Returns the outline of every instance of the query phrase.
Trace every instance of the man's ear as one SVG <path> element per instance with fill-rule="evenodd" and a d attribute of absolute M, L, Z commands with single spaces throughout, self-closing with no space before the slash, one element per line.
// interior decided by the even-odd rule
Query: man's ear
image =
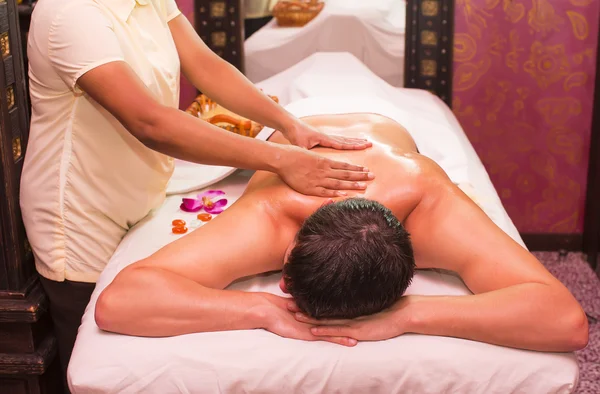
<path fill-rule="evenodd" d="M 289 292 L 286 285 L 285 280 L 283 274 L 279 282 L 279 286 L 282 292 L 286 294 L 289 294 Z"/>
<path fill-rule="evenodd" d="M 323 207 L 332 203 L 334 203 L 334 200 L 330 198 L 328 199 L 327 199 L 322 203 L 321 207 Z"/>

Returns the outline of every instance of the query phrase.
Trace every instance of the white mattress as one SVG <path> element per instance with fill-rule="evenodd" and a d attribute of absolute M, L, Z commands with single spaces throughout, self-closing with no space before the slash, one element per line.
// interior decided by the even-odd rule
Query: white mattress
<path fill-rule="evenodd" d="M 99 331 L 94 321 L 93 312 L 98 295 L 124 267 L 154 252 L 177 237 L 170 233 L 170 222 L 177 217 L 189 220 L 193 217 L 178 210 L 182 196 L 170 196 L 157 212 L 140 223 L 126 236 L 100 278 L 82 322 L 68 373 L 70 387 L 74 393 L 334 393 L 570 393 L 576 385 L 578 369 L 573 353 L 544 353 L 510 349 L 462 339 L 416 335 L 405 335 L 382 342 L 360 343 L 353 349 L 322 342 L 307 342 L 285 339 L 262 330 L 204 333 L 157 339 L 124 336 Z M 460 127 L 447 108 L 430 94 L 406 89 L 385 88 L 375 78 L 372 85 L 380 88 L 385 100 L 366 93 L 358 97 L 336 97 L 324 87 L 315 97 L 299 100 L 286 107 L 297 116 L 314 114 L 352 112 L 357 110 L 380 112 L 403 123 L 414 136 L 422 153 L 434 155 L 455 182 L 471 185 L 485 210 L 500 227 L 520 243 L 521 239 L 502 206 L 484 169 Z M 408 294 L 468 295 L 468 291 L 457 277 L 435 272 L 417 272 Z M 236 284 L 235 289 L 250 291 L 267 291 L 282 296 L 277 284 L 280 274 L 252 278 Z M 232 202 L 242 193 L 250 173 L 239 171 L 210 187 L 224 190 Z M 312 67 L 310 72 L 318 80 L 329 71 Z M 357 70 L 347 78 L 367 78 L 370 74 Z M 200 172 L 194 178 L 198 184 L 207 183 L 206 177 Z M 285 88 L 291 96 L 299 93 Z M 290 81 L 281 77 L 281 86 Z M 311 78 L 299 73 L 308 82 Z"/>
<path fill-rule="evenodd" d="M 403 86 L 403 71 L 405 44 L 405 29 L 406 1 L 400 0 L 326 0 L 324 9 L 313 21 L 301 28 L 279 27 L 274 19 L 245 41 L 245 74 L 252 82 L 259 82 L 283 71 L 314 53 L 321 52 L 349 52 L 356 56 L 380 77 L 394 86 Z"/>

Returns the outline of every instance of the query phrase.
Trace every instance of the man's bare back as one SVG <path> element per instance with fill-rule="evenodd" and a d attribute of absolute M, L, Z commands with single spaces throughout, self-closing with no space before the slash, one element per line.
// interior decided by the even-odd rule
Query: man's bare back
<path fill-rule="evenodd" d="M 374 144 L 370 149 L 356 151 L 342 151 L 317 147 L 313 150 L 322 156 L 366 167 L 375 175 L 375 179 L 364 183 L 367 188 L 363 193 L 352 191 L 347 192 L 347 197 L 359 196 L 377 201 L 389 208 L 402 221 L 412 209 L 420 197 L 423 172 L 436 172 L 437 165 L 427 158 L 419 154 L 414 141 L 408 132 L 400 125 L 391 119 L 376 114 L 348 114 L 342 115 L 313 116 L 302 120 L 327 134 L 366 138 Z M 322 198 L 301 195 L 290 188 L 275 174 L 267 172 L 257 172 L 251 179 L 245 194 L 250 195 L 264 188 L 269 188 L 269 193 L 277 193 L 278 198 L 290 213 L 298 211 L 298 203 L 307 209 L 300 214 L 307 216 L 323 203 Z M 278 131 L 268 141 L 283 144 L 288 143 Z M 346 197 L 341 197 L 333 200 L 338 200 Z"/>
<path fill-rule="evenodd" d="M 366 114 L 307 117 L 306 122 L 327 133 L 366 137 L 373 142 L 373 147 L 364 151 L 341 152 L 318 148 L 317 153 L 367 167 L 375 176 L 363 194 L 351 193 L 341 199 L 357 196 L 376 201 L 390 209 L 410 234 L 417 268 L 440 268 L 456 272 L 475 295 L 459 297 L 407 296 L 387 311 L 356 321 L 317 322 L 297 312 L 287 299 L 268 294 L 242 293 L 223 289 L 234 281 L 247 276 L 280 270 L 302 223 L 329 199 L 305 196 L 291 190 L 279 177 L 258 171 L 252 178 L 244 194 L 228 209 L 208 224 L 166 246 L 153 255 L 124 269 L 104 291 L 96 306 L 96 318 L 99 328 L 126 334 L 148 336 L 178 335 L 192 332 L 263 328 L 282 336 L 308 340 L 322 339 L 351 346 L 358 340 L 381 340 L 408 332 L 459 337 L 507 346 L 539 350 L 566 351 L 581 348 L 587 341 L 587 320 L 580 306 L 564 286 L 559 282 L 527 251 L 496 226 L 476 204 L 456 187 L 438 165 L 418 153 L 412 138 L 400 125 L 382 116 Z M 286 143 L 282 136 L 275 133 L 270 142 Z M 167 301 L 163 293 L 171 294 Z"/>
<path fill-rule="evenodd" d="M 239 203 L 276 202 L 273 209 L 277 209 L 275 215 L 283 222 L 282 218 L 286 218 L 287 228 L 278 250 L 277 259 L 272 261 L 273 265 L 268 265 L 268 270 L 279 270 L 283 264 L 285 251 L 304 220 L 314 212 L 326 201 L 337 201 L 352 197 L 359 197 L 377 201 L 389 209 L 407 228 L 412 237 L 421 238 L 419 233 L 421 229 L 427 233 L 431 230 L 422 224 L 430 222 L 428 208 L 424 206 L 419 210 L 415 210 L 427 192 L 426 202 L 441 198 L 442 195 L 462 201 L 471 209 L 481 213 L 479 207 L 468 198 L 459 188 L 455 186 L 439 166 L 430 159 L 418 153 L 418 148 L 407 130 L 396 122 L 384 116 L 372 114 L 315 115 L 302 120 L 327 134 L 366 138 L 374 144 L 370 149 L 356 151 L 342 151 L 317 147 L 313 150 L 323 156 L 368 168 L 376 176 L 372 181 L 364 182 L 366 188 L 365 192 L 348 191 L 347 196 L 335 198 L 322 198 L 303 195 L 290 188 L 275 174 L 259 171 L 253 175 Z M 416 259 L 417 268 L 434 268 L 454 269 L 445 260 L 429 263 L 423 257 Z M 287 140 L 277 131 L 269 138 L 270 142 L 288 144 Z M 417 256 L 424 256 L 420 249 L 428 248 L 429 242 L 412 243 Z M 409 214 L 413 220 L 408 221 Z"/>

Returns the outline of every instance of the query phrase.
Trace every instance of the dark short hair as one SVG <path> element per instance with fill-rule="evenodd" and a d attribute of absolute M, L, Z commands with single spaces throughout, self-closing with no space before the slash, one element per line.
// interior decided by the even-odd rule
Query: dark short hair
<path fill-rule="evenodd" d="M 393 305 L 407 289 L 414 275 L 415 263 L 409 234 L 389 209 L 375 201 L 358 198 L 351 198 L 323 206 L 305 220 L 296 237 L 296 242 L 283 269 L 283 274 L 286 287 L 300 309 L 313 318 L 338 318 L 347 319 L 379 312 Z"/>

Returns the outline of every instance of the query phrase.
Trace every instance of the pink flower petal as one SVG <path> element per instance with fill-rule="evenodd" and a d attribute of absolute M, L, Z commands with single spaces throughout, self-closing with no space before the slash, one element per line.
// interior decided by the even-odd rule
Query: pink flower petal
<path fill-rule="evenodd" d="M 212 198 L 218 196 L 223 195 L 226 193 L 224 191 L 218 190 L 209 190 L 205 192 L 198 195 L 197 197 L 198 199 L 202 199 L 204 197 Z"/>
<path fill-rule="evenodd" d="M 204 210 L 209 213 L 213 214 L 217 214 L 223 212 L 224 208 L 227 204 L 227 199 L 222 199 L 212 203 L 214 204 L 210 207 L 204 207 Z"/>
<path fill-rule="evenodd" d="M 181 210 L 187 212 L 196 212 L 202 209 L 203 205 L 201 200 L 187 198 L 183 198 L 180 207 Z"/>

